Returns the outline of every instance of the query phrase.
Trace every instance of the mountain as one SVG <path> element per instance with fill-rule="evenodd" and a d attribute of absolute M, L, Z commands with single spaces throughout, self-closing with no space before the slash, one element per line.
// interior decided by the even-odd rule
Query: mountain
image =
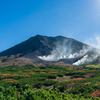
<path fill-rule="evenodd" d="M 46 63 L 53 62 L 58 63 L 56 62 L 61 62 L 69 64 L 79 65 L 82 64 L 94 63 L 99 63 L 98 49 L 92 47 L 88 45 L 78 41 L 74 39 L 61 36 L 51 37 L 39 35 L 35 35 L 37 36 L 32 37 L 27 40 L 8 49 L 0 53 L 0 66 L 16 65 L 28 63 Z M 89 59 L 94 57 L 96 56 L 96 62 L 95 59 Z"/>

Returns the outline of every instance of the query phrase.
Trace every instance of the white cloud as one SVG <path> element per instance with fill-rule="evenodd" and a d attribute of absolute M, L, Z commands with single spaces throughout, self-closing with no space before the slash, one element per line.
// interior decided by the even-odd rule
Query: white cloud
<path fill-rule="evenodd" d="M 93 36 L 85 40 L 85 43 L 96 48 L 99 48 L 100 50 L 100 35 L 98 33 L 97 35 L 93 35 Z"/>

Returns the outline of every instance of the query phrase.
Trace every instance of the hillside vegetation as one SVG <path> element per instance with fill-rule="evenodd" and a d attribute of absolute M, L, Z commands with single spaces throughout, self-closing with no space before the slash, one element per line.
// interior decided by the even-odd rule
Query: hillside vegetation
<path fill-rule="evenodd" d="M 100 91 L 100 69 L 98 68 L 88 67 L 84 65 L 84 66 L 72 68 L 68 66 L 60 66 L 62 67 L 55 65 L 49 65 L 45 66 L 42 66 L 38 67 L 32 66 L 24 66 L 20 67 L 16 66 L 12 66 L 0 68 L 0 100 L 99 100 L 100 94 L 99 89 Z"/>

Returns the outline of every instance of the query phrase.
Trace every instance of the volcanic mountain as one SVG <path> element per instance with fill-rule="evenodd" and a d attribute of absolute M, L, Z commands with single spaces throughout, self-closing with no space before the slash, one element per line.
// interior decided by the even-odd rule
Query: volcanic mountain
<path fill-rule="evenodd" d="M 61 62 L 69 64 L 77 65 L 93 63 L 99 63 L 100 59 L 98 52 L 99 49 L 94 48 L 88 45 L 78 41 L 74 39 L 61 36 L 51 37 L 39 35 L 35 35 L 37 36 L 32 37 L 27 40 L 8 49 L 0 53 L 0 66 L 16 65 L 28 63 L 42 63 L 57 62 Z"/>

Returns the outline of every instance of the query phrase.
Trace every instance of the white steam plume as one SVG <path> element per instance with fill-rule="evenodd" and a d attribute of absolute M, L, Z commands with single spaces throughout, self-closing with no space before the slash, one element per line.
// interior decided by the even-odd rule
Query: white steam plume
<path fill-rule="evenodd" d="M 62 42 L 57 42 L 55 50 L 54 48 L 53 51 L 52 50 L 51 55 L 45 56 L 38 56 L 40 59 L 48 61 L 57 61 L 61 59 L 70 59 L 80 57 L 87 53 L 87 52 L 91 50 L 91 48 L 86 48 L 84 45 L 83 47 L 80 51 L 76 52 L 75 52 L 73 47 L 72 46 L 72 42 L 68 41 L 69 40 L 65 40 L 61 43 Z"/>
<path fill-rule="evenodd" d="M 56 46 L 53 50 L 52 52 L 51 50 L 51 54 L 46 56 L 47 55 L 41 56 L 37 56 L 41 59 L 47 61 L 59 61 L 61 59 L 73 59 L 81 57 L 79 58 L 82 58 L 77 61 L 72 64 L 75 65 L 87 64 L 91 63 L 99 57 L 100 57 L 100 51 L 99 49 L 95 49 L 97 50 L 95 52 L 94 49 L 92 47 L 88 47 L 84 46 L 83 47 L 80 51 L 80 49 L 76 50 L 76 51 L 75 53 L 75 48 L 72 47 L 72 41 L 69 41 L 69 39 L 67 39 L 62 42 L 57 42 Z M 87 39 L 89 40 L 84 43 L 86 43 L 97 48 L 99 48 L 100 48 L 100 36 L 94 36 L 93 38 Z M 88 52 L 93 52 L 91 53 Z"/>
<path fill-rule="evenodd" d="M 97 48 L 99 49 L 95 51 L 94 54 L 90 55 L 86 55 L 82 58 L 76 62 L 74 63 L 73 64 L 73 65 L 77 65 L 86 64 L 90 63 L 99 58 L 97 57 L 100 57 L 100 49 L 99 51 L 100 47 L 100 35 L 96 35 L 92 37 L 91 38 L 86 40 L 85 43 L 86 43 L 96 48 Z"/>
<path fill-rule="evenodd" d="M 85 55 L 84 57 L 77 61 L 78 62 L 73 63 L 73 65 L 74 65 L 78 66 L 76 65 L 87 64 L 91 63 L 99 56 L 94 54 L 90 56 L 89 55 Z"/>

